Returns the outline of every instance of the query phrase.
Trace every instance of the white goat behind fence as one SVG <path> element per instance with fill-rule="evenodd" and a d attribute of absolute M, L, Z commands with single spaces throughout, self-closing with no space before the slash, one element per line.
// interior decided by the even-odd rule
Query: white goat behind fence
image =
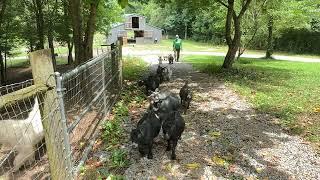
<path fill-rule="evenodd" d="M 35 147 L 44 137 L 44 131 L 41 119 L 39 104 L 37 97 L 34 97 L 34 105 L 32 110 L 28 115 L 27 119 L 21 120 L 0 120 L 0 144 L 13 150 L 18 152 L 14 160 L 13 166 L 13 171 L 18 171 L 23 164 L 27 161 L 33 162 L 34 160 Z"/>

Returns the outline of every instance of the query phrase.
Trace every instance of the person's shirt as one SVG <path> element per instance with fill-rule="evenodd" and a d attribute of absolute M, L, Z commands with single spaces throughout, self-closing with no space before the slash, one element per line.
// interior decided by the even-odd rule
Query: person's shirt
<path fill-rule="evenodd" d="M 181 49 L 182 47 L 182 40 L 180 38 L 176 38 L 173 42 L 173 48 L 177 49 Z"/>

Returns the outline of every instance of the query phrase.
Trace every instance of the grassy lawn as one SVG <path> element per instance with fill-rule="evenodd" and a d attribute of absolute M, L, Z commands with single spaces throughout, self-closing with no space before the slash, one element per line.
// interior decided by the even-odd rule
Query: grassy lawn
<path fill-rule="evenodd" d="M 238 62 L 234 64 L 234 68 L 228 72 L 222 72 L 220 68 L 223 61 L 223 57 L 202 56 L 188 56 L 183 59 L 187 62 L 192 63 L 195 68 L 206 73 L 217 76 L 225 81 L 231 87 L 236 91 L 247 98 L 254 106 L 257 110 L 270 113 L 281 119 L 282 126 L 291 130 L 291 132 L 303 135 L 307 139 L 320 145 L 320 83 L 319 79 L 320 75 L 320 63 L 304 63 L 268 60 L 261 60 L 247 59 L 243 58 Z"/>
<path fill-rule="evenodd" d="M 222 46 L 215 46 L 211 44 L 207 43 L 197 42 L 190 40 L 183 40 L 182 46 L 183 50 L 184 51 L 204 51 L 204 52 L 208 51 L 223 52 L 225 51 L 226 47 Z M 148 44 L 140 45 L 142 44 L 135 45 L 134 48 L 136 50 L 154 50 L 167 51 L 171 51 L 172 49 L 172 47 L 173 39 L 164 39 L 158 44 L 151 44 L 153 45 Z M 128 47 L 132 47 L 132 45 L 128 45 Z"/>
<path fill-rule="evenodd" d="M 7 63 L 8 68 L 25 68 L 30 66 L 30 64 L 29 59 L 13 59 L 15 60 L 11 60 L 7 62 L 8 64 Z M 63 58 L 59 58 L 58 56 L 57 61 L 57 65 L 62 65 L 67 64 L 67 60 Z"/>
<path fill-rule="evenodd" d="M 215 45 L 208 43 L 198 42 L 191 40 L 183 40 L 183 51 L 204 52 L 209 52 L 226 53 L 228 49 L 227 46 L 226 46 L 220 45 L 222 46 Z M 128 48 L 135 50 L 154 50 L 167 51 L 171 51 L 172 49 L 172 43 L 173 39 L 164 39 L 158 44 L 151 44 L 153 45 L 147 44 L 141 45 L 141 44 L 133 46 L 134 45 L 127 45 L 127 49 Z M 304 58 L 320 58 L 320 56 L 318 55 L 304 54 L 298 54 L 287 52 L 275 52 L 274 55 L 288 56 Z M 253 50 L 247 49 L 244 54 L 250 54 L 257 55 L 261 56 L 261 57 L 265 55 L 265 51 L 263 50 Z"/>
<path fill-rule="evenodd" d="M 136 57 L 124 57 L 123 64 L 123 79 L 131 81 L 136 80 L 140 77 L 142 76 L 142 75 L 147 69 L 148 64 L 142 60 Z"/>

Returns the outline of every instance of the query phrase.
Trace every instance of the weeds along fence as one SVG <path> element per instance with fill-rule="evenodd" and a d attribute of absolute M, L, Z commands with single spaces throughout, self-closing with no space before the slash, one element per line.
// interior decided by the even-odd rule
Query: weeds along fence
<path fill-rule="evenodd" d="M 119 42 L 117 46 L 112 45 L 111 49 L 63 74 L 53 71 L 50 50 L 42 50 L 30 53 L 30 57 L 33 79 L 23 82 L 2 87 L 0 87 L 0 136 L 4 135 L 4 139 L 0 137 L 0 178 L 21 179 L 43 179 L 47 178 L 56 179 L 75 179 L 79 170 L 84 164 L 98 136 L 100 122 L 105 118 L 117 99 L 122 87 L 122 47 Z"/>

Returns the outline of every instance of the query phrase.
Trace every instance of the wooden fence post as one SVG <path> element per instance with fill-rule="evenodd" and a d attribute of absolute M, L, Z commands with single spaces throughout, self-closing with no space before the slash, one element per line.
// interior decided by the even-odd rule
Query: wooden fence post
<path fill-rule="evenodd" d="M 66 179 L 66 180 L 73 179 L 72 175 L 72 171 L 71 154 L 69 154 L 65 146 L 67 143 L 70 147 L 69 139 L 65 138 L 64 129 L 65 125 L 62 120 L 62 116 L 57 98 L 56 84 L 50 49 L 46 49 L 44 50 L 40 50 L 30 53 L 30 60 L 32 69 L 32 73 L 35 85 L 41 85 L 45 84 L 46 86 L 50 87 L 48 91 L 45 92 L 40 100 L 42 102 L 40 106 L 43 124 L 45 131 L 45 137 L 46 145 L 50 168 L 51 179 L 55 180 Z"/>

